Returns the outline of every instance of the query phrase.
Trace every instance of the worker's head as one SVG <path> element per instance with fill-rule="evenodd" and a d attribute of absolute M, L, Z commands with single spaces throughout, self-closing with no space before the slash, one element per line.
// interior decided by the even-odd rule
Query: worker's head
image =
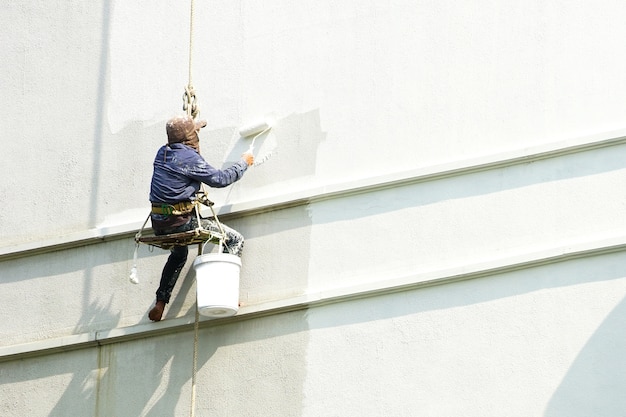
<path fill-rule="evenodd" d="M 202 128 L 206 126 L 207 122 L 205 121 L 196 121 L 191 117 L 187 115 L 177 116 L 169 120 L 166 125 L 166 130 L 168 138 L 168 144 L 181 143 L 192 147 L 199 152 L 199 140 L 198 131 Z"/>

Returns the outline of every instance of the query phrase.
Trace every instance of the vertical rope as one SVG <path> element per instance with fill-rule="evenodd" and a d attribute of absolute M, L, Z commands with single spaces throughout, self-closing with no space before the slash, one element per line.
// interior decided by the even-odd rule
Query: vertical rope
<path fill-rule="evenodd" d="M 195 118 L 199 115 L 199 111 L 195 94 L 192 82 L 193 53 L 193 40 L 194 10 L 194 0 L 190 0 L 190 22 L 189 45 L 189 57 L 188 80 L 188 84 L 185 88 L 185 91 L 183 97 L 183 110 L 187 111 L 188 116 Z"/>
<path fill-rule="evenodd" d="M 197 114 L 197 108 L 195 108 L 195 93 L 193 92 L 192 77 L 193 35 L 194 11 L 194 0 L 190 0 L 190 23 L 189 46 L 189 61 L 188 86 L 186 89 L 186 94 L 188 101 L 186 110 L 189 115 Z M 197 365 L 198 339 L 199 312 L 197 303 L 196 301 L 196 306 L 194 328 L 193 362 L 192 374 L 191 405 L 190 416 L 195 417 L 196 401 L 196 387 Z M 201 249 L 199 246 L 199 253 Z"/>
<path fill-rule="evenodd" d="M 189 47 L 189 69 L 188 80 L 189 78 L 188 84 L 191 88 L 192 84 L 192 65 L 193 43 L 193 33 L 194 11 L 194 0 L 190 0 L 190 24 Z"/>
<path fill-rule="evenodd" d="M 190 416 L 193 417 L 195 416 L 195 412 L 196 392 L 196 385 L 197 363 L 198 341 L 199 313 L 197 304 L 196 302 L 196 307 L 194 329 L 194 336 L 193 359 L 192 387 L 191 392 L 192 397 L 191 400 L 191 407 Z"/>

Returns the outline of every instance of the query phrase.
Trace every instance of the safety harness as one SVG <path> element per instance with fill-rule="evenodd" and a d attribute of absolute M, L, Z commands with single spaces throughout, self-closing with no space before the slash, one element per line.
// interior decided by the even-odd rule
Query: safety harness
<path fill-rule="evenodd" d="M 220 245 L 220 253 L 224 244 L 228 238 L 213 208 L 214 202 L 208 199 L 206 192 L 204 190 L 197 192 L 195 200 L 188 202 L 183 202 L 172 205 L 164 204 L 153 204 L 151 211 L 139 231 L 135 236 L 135 240 L 137 244 L 142 243 L 157 247 L 164 249 L 169 249 L 175 246 L 186 246 L 196 244 L 204 244 L 208 242 L 214 243 Z M 198 227 L 189 231 L 163 235 L 143 235 L 147 223 L 150 218 L 150 214 L 182 215 L 191 213 L 192 211 L 196 214 Z M 212 213 L 212 218 L 218 226 L 219 232 L 206 229 L 202 227 L 200 212 L 200 205 L 204 205 L 210 208 Z"/>

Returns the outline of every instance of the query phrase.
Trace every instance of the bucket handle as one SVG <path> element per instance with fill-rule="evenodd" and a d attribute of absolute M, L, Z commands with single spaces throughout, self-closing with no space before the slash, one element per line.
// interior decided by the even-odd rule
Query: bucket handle
<path fill-rule="evenodd" d="M 218 249 L 218 253 L 222 253 L 223 252 L 224 244 L 224 239 L 222 238 L 219 239 Z M 204 254 L 206 245 L 211 242 L 210 238 L 209 240 L 207 240 L 202 244 L 201 245 L 201 253 L 199 254 Z"/>

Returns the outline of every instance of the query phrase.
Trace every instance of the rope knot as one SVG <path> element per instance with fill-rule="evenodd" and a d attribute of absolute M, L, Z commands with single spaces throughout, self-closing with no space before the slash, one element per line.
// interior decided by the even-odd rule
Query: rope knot
<path fill-rule="evenodd" d="M 199 114 L 199 108 L 197 104 L 197 100 L 195 92 L 193 87 L 190 83 L 189 85 L 185 87 L 185 91 L 183 95 L 183 109 L 188 115 L 194 119 L 196 119 Z"/>

